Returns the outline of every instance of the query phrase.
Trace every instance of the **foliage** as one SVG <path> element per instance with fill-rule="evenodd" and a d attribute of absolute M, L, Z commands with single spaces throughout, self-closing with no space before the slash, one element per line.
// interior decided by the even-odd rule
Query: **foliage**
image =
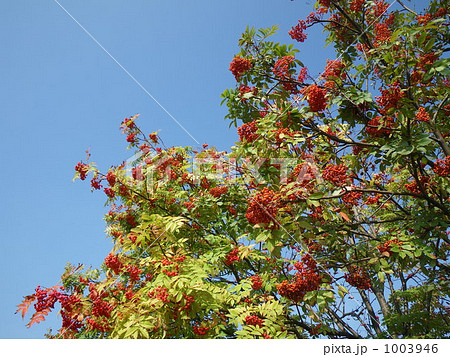
<path fill-rule="evenodd" d="M 278 27 L 256 30 L 249 27 L 238 41 L 241 49 L 229 66 L 237 81 L 236 88 L 226 90 L 222 96 L 231 124 L 237 125 L 240 139 L 228 154 L 206 145 L 198 151 L 188 147 L 163 147 L 157 132 L 145 136 L 136 125 L 137 116 L 125 119 L 121 126 L 131 147 L 137 151 L 134 159 L 102 174 L 93 163 L 78 163 L 75 176 L 83 180 L 92 174 L 91 187 L 106 192 L 110 209 L 105 218 L 114 247 L 99 271 L 67 266 L 60 287 L 39 288 L 18 307 L 23 315 L 35 300 L 35 323 L 59 301 L 64 325 L 53 338 L 307 338 L 320 336 L 351 338 L 429 338 L 450 337 L 448 264 L 450 208 L 449 86 L 448 77 L 448 16 L 443 1 L 432 1 L 426 14 L 418 15 L 404 5 L 394 12 L 385 1 L 355 0 L 319 0 L 315 11 L 288 32 L 295 41 L 304 42 L 308 28 L 322 24 L 336 51 L 336 59 L 328 60 L 319 78 L 311 77 L 303 63 L 297 59 L 298 49 L 269 40 Z"/>

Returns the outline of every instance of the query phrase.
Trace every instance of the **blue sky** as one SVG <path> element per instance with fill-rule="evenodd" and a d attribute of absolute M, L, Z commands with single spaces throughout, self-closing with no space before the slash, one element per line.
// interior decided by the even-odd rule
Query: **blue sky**
<path fill-rule="evenodd" d="M 93 159 L 104 172 L 110 166 L 126 160 L 132 153 L 126 150 L 127 143 L 118 128 L 124 117 L 140 113 L 139 123 L 145 132 L 161 130 L 160 134 L 167 145 L 197 145 L 160 107 L 158 107 L 146 94 L 53 0 L 16 0 L 0 2 L 0 110 L 2 129 L 0 133 L 1 165 L 1 216 L 0 338 L 41 338 L 50 326 L 57 330 L 59 323 L 56 316 L 30 330 L 14 311 L 23 296 L 32 293 L 37 285 L 52 286 L 57 283 L 66 263 L 99 266 L 112 247 L 104 232 L 104 196 L 100 193 L 91 193 L 88 183 L 72 180 L 75 164 L 85 157 L 84 151 L 90 147 Z M 282 25 L 276 41 L 293 43 L 286 31 L 311 12 L 314 1 L 236 0 L 221 1 L 199 0 L 136 0 L 130 1 L 108 0 L 58 0 L 201 144 L 207 143 L 224 150 L 229 149 L 237 139 L 236 130 L 224 119 L 226 108 L 220 106 L 220 92 L 234 85 L 234 78 L 228 69 L 232 57 L 238 51 L 237 42 L 246 26 L 267 27 L 277 24 Z M 310 74 L 318 73 L 332 55 L 332 49 L 323 49 L 323 36 L 319 27 L 310 31 L 309 40 L 297 47 L 302 51 L 298 56 L 310 69 Z M 418 6 L 427 2 L 421 0 L 413 2 Z"/>

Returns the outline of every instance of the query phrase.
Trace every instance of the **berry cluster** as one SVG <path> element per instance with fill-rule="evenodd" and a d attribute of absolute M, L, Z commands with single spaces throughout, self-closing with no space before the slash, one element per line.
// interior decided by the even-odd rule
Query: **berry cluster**
<path fill-rule="evenodd" d="M 100 317 L 104 317 L 109 318 L 113 309 L 113 306 L 109 303 L 108 302 L 103 300 L 99 297 L 93 301 L 91 314 L 94 316 Z"/>
<path fill-rule="evenodd" d="M 228 189 L 228 187 L 224 186 L 220 186 L 212 188 L 209 191 L 209 193 L 213 196 L 217 198 L 227 193 Z"/>
<path fill-rule="evenodd" d="M 449 177 L 450 175 L 450 156 L 448 156 L 444 159 L 438 159 L 435 164 L 433 170 L 438 176 L 445 177 Z"/>
<path fill-rule="evenodd" d="M 283 296 L 294 302 L 298 302 L 302 300 L 305 294 L 310 291 L 318 290 L 322 282 L 322 278 L 317 267 L 317 264 L 311 256 L 308 254 L 302 257 L 302 261 L 293 265 L 299 272 L 295 274 L 295 278 L 293 282 L 284 281 L 276 286 L 277 289 L 281 296 Z"/>
<path fill-rule="evenodd" d="M 424 25 L 425 25 L 433 19 L 436 18 L 444 16 L 447 14 L 447 9 L 443 8 L 439 8 L 434 15 L 427 13 L 423 15 L 418 15 L 416 18 L 419 24 Z"/>
<path fill-rule="evenodd" d="M 321 88 L 317 85 L 310 85 L 302 90 L 302 93 L 306 96 L 309 107 L 311 112 L 319 112 L 324 110 L 327 105 L 327 101 L 326 97 L 327 91 Z"/>
<path fill-rule="evenodd" d="M 324 179 L 330 182 L 336 186 L 342 186 L 346 184 L 349 178 L 347 174 L 347 168 L 345 165 L 341 164 L 337 165 L 329 164 L 324 169 L 322 174 Z"/>
<path fill-rule="evenodd" d="M 360 289 L 365 290 L 370 289 L 371 285 L 370 280 L 367 275 L 365 271 L 364 271 L 360 268 L 351 267 L 350 269 L 349 267 L 349 272 L 344 275 L 345 279 L 350 285 Z"/>
<path fill-rule="evenodd" d="M 350 205 L 355 206 L 359 204 L 359 200 L 362 198 L 363 194 L 360 192 L 354 191 L 353 191 L 345 193 L 342 197 L 342 201 Z"/>
<path fill-rule="evenodd" d="M 292 172 L 289 176 L 287 180 L 288 183 L 296 182 L 300 186 L 307 189 L 307 190 L 311 190 L 314 186 L 313 180 L 316 178 L 316 174 L 310 164 L 304 162 L 295 166 Z"/>
<path fill-rule="evenodd" d="M 262 286 L 263 282 L 261 277 L 257 275 L 253 275 L 255 276 L 251 276 L 250 279 L 252 282 L 252 289 L 257 290 L 259 290 Z"/>
<path fill-rule="evenodd" d="M 129 274 L 130 280 L 135 282 L 139 280 L 142 273 L 142 269 L 141 271 L 138 267 L 130 265 L 127 265 L 124 267 L 126 272 Z"/>
<path fill-rule="evenodd" d="M 252 62 L 249 60 L 245 58 L 239 57 L 241 56 L 235 56 L 230 64 L 229 69 L 235 77 L 237 81 L 238 80 L 239 80 L 241 76 L 249 70 L 250 70 L 252 66 Z"/>
<path fill-rule="evenodd" d="M 394 119 L 391 117 L 386 117 L 376 116 L 369 121 L 365 129 L 368 134 L 374 137 L 377 137 L 388 136 L 391 132 L 390 128 L 392 128 L 394 124 Z"/>
<path fill-rule="evenodd" d="M 225 256 L 225 264 L 229 266 L 233 264 L 236 261 L 240 261 L 240 259 L 238 255 L 239 251 L 239 249 L 238 248 L 234 248 L 230 253 Z"/>
<path fill-rule="evenodd" d="M 185 310 L 190 310 L 191 306 L 191 305 L 195 300 L 196 299 L 192 296 L 188 296 L 190 295 L 183 294 L 183 296 L 185 299 L 185 306 L 182 308 Z"/>
<path fill-rule="evenodd" d="M 91 180 L 91 187 L 96 190 L 98 190 L 102 188 L 103 186 L 101 184 L 101 179 L 97 177 L 93 177 Z"/>
<path fill-rule="evenodd" d="M 293 93 L 298 93 L 298 91 L 296 83 L 292 81 L 292 73 L 290 73 L 291 65 L 294 60 L 294 56 L 285 56 L 277 60 L 272 70 L 276 77 L 280 80 L 283 87 L 286 91 Z"/>
<path fill-rule="evenodd" d="M 94 329 L 99 331 L 100 332 L 105 333 L 111 330 L 111 326 L 109 326 L 107 319 L 104 318 L 97 321 L 91 318 L 87 318 L 86 321 L 89 326 L 90 324 L 90 329 Z"/>
<path fill-rule="evenodd" d="M 163 287 L 157 287 L 159 288 L 155 288 L 154 292 L 151 292 L 148 294 L 150 298 L 151 297 L 155 296 L 158 299 L 164 302 L 164 303 L 168 303 L 169 301 L 169 292 L 168 294 L 167 288 Z M 156 296 L 155 294 L 156 292 Z"/>
<path fill-rule="evenodd" d="M 391 249 L 393 245 L 400 246 L 402 245 L 402 242 L 397 239 L 391 239 L 393 240 L 389 240 L 384 243 L 377 246 L 377 248 L 381 254 L 386 252 L 390 254 L 392 254 L 392 250 Z"/>
<path fill-rule="evenodd" d="M 210 328 L 208 327 L 200 327 L 199 325 L 195 325 L 194 324 L 193 329 L 194 334 L 201 336 L 202 335 L 206 335 Z"/>
<path fill-rule="evenodd" d="M 107 257 L 105 259 L 105 265 L 110 269 L 117 275 L 121 273 L 120 272 L 124 266 L 122 262 L 120 260 L 118 256 L 111 253 L 109 253 Z"/>
<path fill-rule="evenodd" d="M 380 113 L 385 114 L 390 108 L 398 108 L 400 100 L 404 97 L 405 93 L 402 91 L 398 82 L 394 82 L 392 85 L 388 85 L 389 89 L 380 89 L 381 96 L 375 98 L 377 102 L 380 106 Z"/>
<path fill-rule="evenodd" d="M 75 171 L 77 171 L 79 173 L 80 177 L 81 180 L 85 180 L 87 176 L 89 169 L 89 165 L 87 164 L 81 163 L 83 162 L 78 162 L 76 166 L 75 167 Z"/>
<path fill-rule="evenodd" d="M 345 64 L 340 60 L 331 60 L 327 59 L 327 64 L 322 75 L 320 76 L 324 79 L 327 80 L 335 78 L 340 78 L 345 79 L 346 75 L 346 73 L 342 71 L 345 67 Z"/>
<path fill-rule="evenodd" d="M 375 33 L 374 46 L 376 47 L 380 46 L 389 42 L 391 38 L 391 32 L 388 27 L 389 26 L 385 23 L 376 23 L 375 26 Z"/>
<path fill-rule="evenodd" d="M 422 176 L 419 178 L 419 182 L 418 184 L 415 180 L 405 184 L 405 189 L 411 193 L 420 194 L 422 193 L 422 188 L 426 190 L 427 186 L 429 186 L 430 177 L 426 176 Z"/>
<path fill-rule="evenodd" d="M 355 12 L 359 12 L 361 11 L 364 4 L 365 0 L 353 0 L 350 5 L 350 11 Z"/>
<path fill-rule="evenodd" d="M 51 288 L 43 289 L 39 286 L 35 290 L 36 303 L 34 305 L 36 312 L 39 312 L 50 309 L 53 309 L 56 302 L 60 300 L 63 296 L 62 292 L 58 292 L 59 286 L 56 286 Z"/>
<path fill-rule="evenodd" d="M 263 190 L 257 193 L 252 197 L 248 200 L 249 204 L 246 215 L 245 215 L 249 223 L 254 225 L 259 224 L 268 224 L 272 222 L 276 222 L 275 218 L 277 215 L 280 208 L 282 208 L 281 197 L 273 191 L 266 187 L 264 187 Z"/>
<path fill-rule="evenodd" d="M 307 26 L 306 22 L 303 20 L 299 20 L 297 25 L 291 28 L 292 29 L 288 32 L 291 38 L 299 42 L 303 42 L 307 39 L 307 34 L 303 31 L 306 30 Z"/>
<path fill-rule="evenodd" d="M 415 116 L 416 120 L 417 120 L 421 122 L 428 122 L 430 121 L 430 117 L 429 115 L 426 111 L 424 107 L 420 107 L 418 111 Z"/>
<path fill-rule="evenodd" d="M 272 70 L 276 77 L 283 80 L 291 78 L 291 74 L 289 72 L 291 65 L 294 60 L 294 56 L 284 56 L 276 61 Z"/>
<path fill-rule="evenodd" d="M 238 134 L 241 142 L 245 138 L 245 140 L 250 143 L 256 140 L 259 136 L 256 132 L 257 130 L 256 120 L 253 121 L 248 123 L 244 123 L 243 125 L 238 128 Z"/>
<path fill-rule="evenodd" d="M 110 187 L 114 187 L 116 182 L 117 177 L 116 176 L 112 171 L 109 171 L 106 176 L 106 179 Z"/>
<path fill-rule="evenodd" d="M 264 321 L 259 317 L 255 315 L 249 315 L 245 317 L 245 323 L 246 325 L 250 325 L 254 326 L 263 327 Z"/>
<path fill-rule="evenodd" d="M 381 194 L 378 194 L 374 196 L 370 196 L 366 198 L 365 204 L 367 205 L 371 205 L 378 204 L 379 201 L 382 196 Z"/>

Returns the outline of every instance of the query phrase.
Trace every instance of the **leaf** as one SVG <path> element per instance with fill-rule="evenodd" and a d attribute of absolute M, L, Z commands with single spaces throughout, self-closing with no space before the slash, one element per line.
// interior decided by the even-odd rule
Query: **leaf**
<path fill-rule="evenodd" d="M 32 302 L 36 300 L 36 296 L 33 294 L 34 295 L 30 295 L 26 296 L 21 304 L 17 305 L 18 308 L 16 312 L 15 311 L 16 315 L 19 311 L 20 312 L 23 319 L 26 313 L 27 313 L 30 306 Z"/>
<path fill-rule="evenodd" d="M 41 321 L 45 321 L 45 318 L 51 310 L 50 308 L 47 308 L 43 310 L 38 312 L 35 312 L 31 318 L 29 323 L 25 326 L 29 328 L 33 325 L 33 324 L 43 322 Z"/>
<path fill-rule="evenodd" d="M 347 214 L 343 212 L 339 212 L 339 213 L 343 218 L 345 221 L 350 222 L 350 220 Z"/>

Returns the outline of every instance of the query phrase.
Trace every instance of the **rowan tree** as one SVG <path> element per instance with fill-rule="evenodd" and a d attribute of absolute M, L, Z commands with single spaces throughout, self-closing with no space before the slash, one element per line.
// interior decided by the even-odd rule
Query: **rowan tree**
<path fill-rule="evenodd" d="M 35 311 L 28 326 L 40 321 L 60 302 L 63 327 L 51 338 L 308 338 L 320 336 L 334 338 L 435 338 L 450 337 L 448 264 L 450 208 L 449 85 L 449 46 L 447 1 L 433 0 L 424 14 L 418 14 L 399 1 L 398 10 L 381 0 L 318 0 L 314 12 L 294 25 L 288 34 L 302 46 L 309 33 L 322 26 L 335 50 L 335 57 L 324 61 L 321 75 L 313 77 L 297 55 L 299 49 L 270 40 L 278 28 L 260 29 L 247 28 L 239 41 L 240 51 L 232 60 L 229 68 L 237 85 L 222 94 L 230 122 L 238 128 L 239 140 L 228 154 L 206 145 L 198 150 L 188 147 L 164 147 L 157 132 L 146 135 L 136 125 L 137 116 L 126 118 L 121 125 L 130 148 L 137 152 L 132 161 L 102 172 L 92 163 L 77 163 L 76 178 L 89 179 L 93 190 L 104 190 L 110 209 L 105 218 L 113 247 L 101 268 L 94 270 L 68 265 L 59 285 L 48 288 L 39 287 L 18 306 L 23 316 L 32 303 Z"/>

